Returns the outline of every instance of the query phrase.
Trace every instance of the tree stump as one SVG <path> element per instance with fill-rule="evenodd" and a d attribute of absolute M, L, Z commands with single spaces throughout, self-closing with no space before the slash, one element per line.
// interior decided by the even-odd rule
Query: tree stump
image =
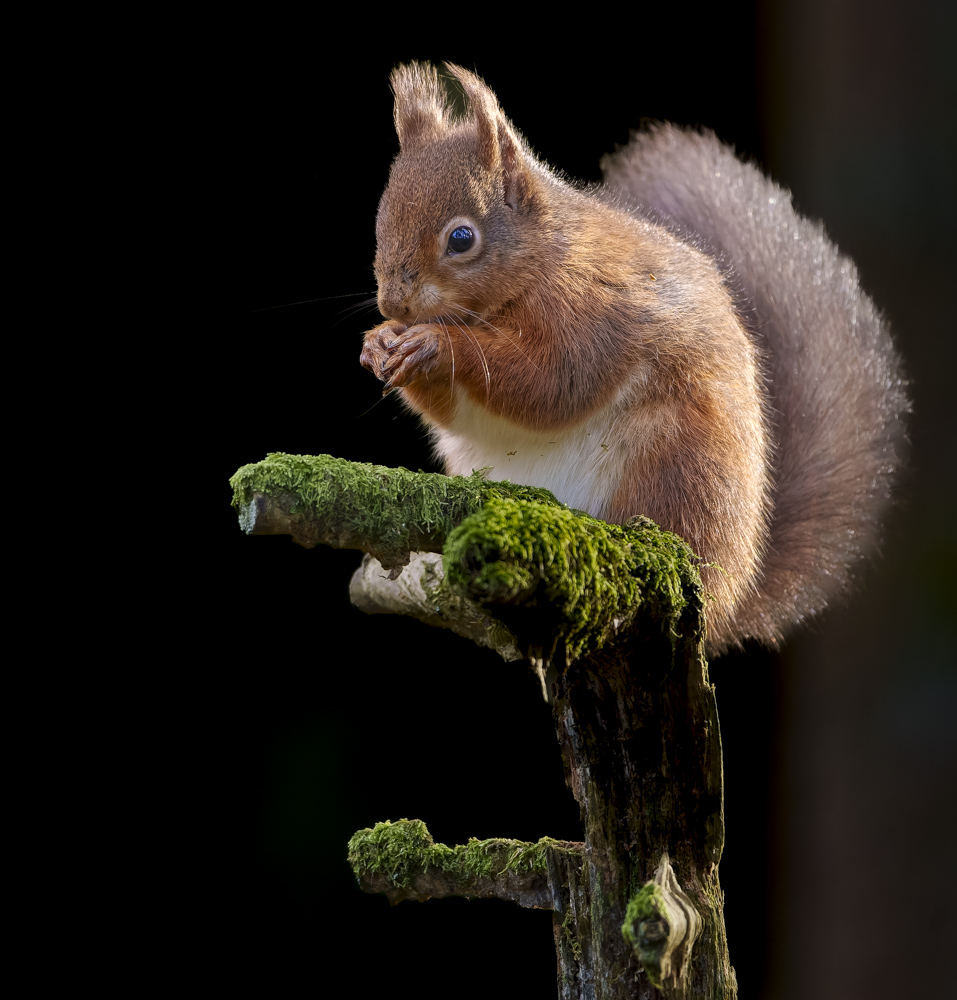
<path fill-rule="evenodd" d="M 568 785 L 580 806 L 585 838 L 581 845 L 544 839 L 533 845 L 499 838 L 452 847 L 434 843 L 423 822 L 408 819 L 357 832 L 349 846 L 349 857 L 362 887 L 397 902 L 451 895 L 506 898 L 525 906 L 552 909 L 558 965 L 558 996 L 563 999 L 736 998 L 735 974 L 729 963 L 718 869 L 724 838 L 721 747 L 716 704 L 704 654 L 703 597 L 694 556 L 681 540 L 640 517 L 625 527 L 605 524 L 559 504 L 549 493 L 473 477 L 445 477 L 315 457 L 275 455 L 240 470 L 232 481 L 247 533 L 288 533 L 307 548 L 319 543 L 358 548 L 376 556 L 353 581 L 353 593 L 368 610 L 408 613 L 496 648 L 507 660 L 526 655 L 536 669 L 552 708 Z M 396 580 L 411 561 L 417 577 L 399 589 Z M 416 549 L 444 554 L 413 563 Z"/>

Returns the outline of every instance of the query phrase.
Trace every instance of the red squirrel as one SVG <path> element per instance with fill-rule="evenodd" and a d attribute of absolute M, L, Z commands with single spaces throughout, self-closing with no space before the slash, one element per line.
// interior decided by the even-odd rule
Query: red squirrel
<path fill-rule="evenodd" d="M 481 78 L 455 65 L 444 66 L 465 94 L 466 112 L 457 114 L 435 67 L 415 63 L 394 69 L 395 120 L 401 146 L 378 210 L 375 268 L 383 323 L 366 333 L 360 361 L 423 418 L 449 475 L 487 468 L 489 477 L 549 488 L 561 502 L 613 523 L 641 514 L 685 538 L 702 559 L 709 655 L 751 639 L 777 645 L 787 628 L 817 612 L 847 586 L 850 567 L 876 539 L 878 520 L 897 467 L 901 419 L 908 406 L 898 360 L 879 312 L 858 285 L 856 269 L 827 239 L 821 226 L 797 215 L 787 194 L 710 134 L 658 124 L 603 161 L 605 185 L 589 190 L 574 186 L 537 160 Z"/>

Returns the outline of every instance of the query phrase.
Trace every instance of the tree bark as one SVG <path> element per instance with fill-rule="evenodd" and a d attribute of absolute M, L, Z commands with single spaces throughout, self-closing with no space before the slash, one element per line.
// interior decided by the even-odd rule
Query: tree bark
<path fill-rule="evenodd" d="M 579 950 L 559 947 L 560 998 L 734 998 L 738 990 L 728 956 L 718 866 L 724 842 L 721 753 L 716 705 L 703 656 L 700 627 L 682 631 L 673 653 L 668 640 L 653 629 L 642 631 L 629 647 L 599 652 L 557 675 L 553 683 L 554 716 L 569 785 L 581 808 L 585 831 L 584 864 L 580 879 L 568 891 L 568 914 L 562 917 L 563 937 L 579 943 Z"/>
<path fill-rule="evenodd" d="M 729 961 L 718 872 L 724 840 L 721 746 L 716 703 L 704 655 L 703 599 L 694 559 L 683 542 L 640 517 L 626 527 L 605 524 L 563 507 L 547 494 L 466 477 L 450 479 L 301 456 L 275 456 L 239 471 L 233 480 L 245 530 L 290 533 L 304 545 L 317 542 L 361 548 L 378 556 L 394 582 L 418 541 L 443 550 L 444 580 L 432 560 L 411 588 L 376 582 L 387 575 L 367 566 L 362 579 L 363 601 L 457 629 L 507 635 L 501 654 L 512 659 L 516 649 L 536 662 L 552 708 L 568 784 L 581 809 L 585 843 L 476 841 L 455 849 L 434 843 L 421 821 L 402 821 L 357 832 L 350 843 L 350 860 L 365 890 L 384 893 L 394 902 L 445 895 L 494 896 L 553 911 L 560 999 L 567 1000 L 734 999 L 738 991 Z"/>

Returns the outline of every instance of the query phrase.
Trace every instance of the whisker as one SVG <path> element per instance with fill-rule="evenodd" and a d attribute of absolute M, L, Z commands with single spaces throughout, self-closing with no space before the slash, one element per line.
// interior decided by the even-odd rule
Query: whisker
<path fill-rule="evenodd" d="M 328 296 L 264 307 L 257 308 L 249 311 L 255 313 L 269 311 L 318 302 L 370 294 L 366 291 L 363 292 L 349 293 L 338 295 Z"/>
<path fill-rule="evenodd" d="M 448 342 L 451 362 L 451 369 L 447 400 L 450 404 L 454 397 L 455 361 L 454 344 L 446 324 L 443 317 L 440 316 L 427 321 L 428 323 L 439 326 L 445 335 Z M 438 405 L 432 396 L 435 386 L 431 380 L 428 380 L 429 390 L 429 410 L 435 409 Z M 416 323 L 421 322 L 417 317 Z"/>
<path fill-rule="evenodd" d="M 356 420 L 360 420 L 372 412 L 375 408 L 381 404 L 386 397 L 385 391 L 377 400 L 364 411 L 355 417 Z"/>
<path fill-rule="evenodd" d="M 486 394 L 487 402 L 490 397 L 490 390 L 491 380 L 490 371 L 484 351 L 476 338 L 471 333 L 467 324 L 461 324 L 453 314 L 450 318 L 471 342 L 475 347 L 478 352 L 481 359 L 485 375 L 486 387 Z"/>
<path fill-rule="evenodd" d="M 377 310 L 377 298 L 372 298 L 342 309 L 338 317 L 331 325 L 336 326 L 345 321 L 363 312 L 368 312 Z"/>
<path fill-rule="evenodd" d="M 450 402 L 454 399 L 455 363 L 454 350 L 454 344 L 447 326 L 443 318 L 440 322 L 440 324 L 449 344 L 450 357 L 451 361 L 450 382 L 449 396 Z"/>
<path fill-rule="evenodd" d="M 340 311 L 345 315 L 350 315 L 365 309 L 369 309 L 373 307 L 377 307 L 377 297 L 371 297 L 361 302 L 345 307 Z"/>
<path fill-rule="evenodd" d="M 507 332 L 496 326 L 487 319 L 475 311 L 461 307 L 457 307 L 463 312 L 473 317 L 477 320 L 500 334 L 511 343 L 514 348 L 524 357 L 527 362 L 541 372 L 542 370 Z"/>
<path fill-rule="evenodd" d="M 446 396 L 446 401 L 451 404 L 455 390 L 455 346 L 448 328 L 443 317 L 438 316 L 425 322 L 441 327 L 449 346 L 449 355 L 451 359 L 452 370 L 450 374 L 448 392 Z M 433 399 L 432 394 L 437 386 L 427 377 L 429 388 L 429 410 L 436 409 L 443 404 Z"/>

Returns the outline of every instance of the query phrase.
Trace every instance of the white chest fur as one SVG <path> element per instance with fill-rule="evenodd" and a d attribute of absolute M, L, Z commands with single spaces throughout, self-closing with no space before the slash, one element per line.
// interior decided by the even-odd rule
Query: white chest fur
<path fill-rule="evenodd" d="M 623 440 L 622 405 L 616 401 L 572 428 L 543 433 L 524 428 L 496 416 L 468 400 L 464 393 L 456 390 L 456 414 L 449 428 L 431 427 L 437 453 L 445 460 L 447 474 L 466 475 L 477 469 L 489 467 L 488 478 L 547 488 L 561 501 L 597 517 L 603 517 L 608 503 L 622 480 L 625 463 L 633 459 L 636 442 Z"/>

